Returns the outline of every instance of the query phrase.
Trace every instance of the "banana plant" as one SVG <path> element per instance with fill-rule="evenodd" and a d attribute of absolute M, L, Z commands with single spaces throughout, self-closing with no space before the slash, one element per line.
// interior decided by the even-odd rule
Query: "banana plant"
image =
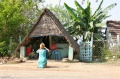
<path fill-rule="evenodd" d="M 87 0 L 87 4 L 86 8 L 84 8 L 76 1 L 74 1 L 76 8 L 76 9 L 73 8 L 69 6 L 65 3 L 64 4 L 64 5 L 71 17 L 72 25 L 69 27 L 71 34 L 78 36 L 76 35 L 83 35 L 83 41 L 89 41 L 91 37 L 92 32 L 94 37 L 94 38 L 99 39 L 97 38 L 101 36 L 100 35 L 99 28 L 103 27 L 105 24 L 104 22 L 103 24 L 103 20 L 104 20 L 109 17 L 111 17 L 107 15 L 109 10 L 113 8 L 115 5 L 116 7 L 116 3 L 114 3 L 110 5 L 104 9 L 101 8 L 103 1 L 104 0 L 102 0 L 99 5 L 98 7 L 92 15 L 91 3 L 88 1 Z"/>

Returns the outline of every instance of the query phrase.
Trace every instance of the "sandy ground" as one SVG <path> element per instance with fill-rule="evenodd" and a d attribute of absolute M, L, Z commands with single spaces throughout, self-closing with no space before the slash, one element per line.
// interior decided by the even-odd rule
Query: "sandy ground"
<path fill-rule="evenodd" d="M 120 62 L 117 62 L 117 64 L 113 63 L 112 64 L 108 63 L 85 63 L 81 62 L 71 63 L 66 63 L 58 61 L 50 60 L 48 60 L 48 67 L 46 68 L 42 68 L 44 69 L 37 68 L 37 60 L 29 60 L 23 63 L 15 64 L 0 64 L 0 79 L 120 79 Z"/>

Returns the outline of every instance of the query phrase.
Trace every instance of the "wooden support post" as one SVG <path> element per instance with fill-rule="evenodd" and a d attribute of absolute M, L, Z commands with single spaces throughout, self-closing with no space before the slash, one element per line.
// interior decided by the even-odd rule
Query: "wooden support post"
<path fill-rule="evenodd" d="M 26 49 L 25 46 L 21 46 L 20 49 L 20 59 L 24 59 L 26 51 L 24 50 Z"/>
<path fill-rule="evenodd" d="M 68 58 L 71 62 L 73 59 L 73 49 L 70 45 L 69 47 Z"/>
<path fill-rule="evenodd" d="M 120 42 L 120 38 L 118 34 L 117 36 L 117 44 L 119 44 Z"/>

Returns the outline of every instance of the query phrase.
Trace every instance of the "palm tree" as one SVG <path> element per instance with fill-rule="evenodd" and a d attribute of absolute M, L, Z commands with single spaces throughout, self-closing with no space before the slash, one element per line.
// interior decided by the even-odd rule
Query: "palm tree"
<path fill-rule="evenodd" d="M 95 39 L 96 38 L 100 37 L 100 33 L 98 29 L 102 27 L 102 26 L 106 24 L 102 22 L 104 21 L 102 20 L 104 20 L 110 16 L 106 15 L 109 13 L 107 12 L 117 4 L 115 3 L 114 3 L 110 5 L 104 9 L 101 8 L 103 1 L 104 0 L 102 0 L 99 5 L 95 12 L 92 14 L 91 9 L 91 4 L 88 0 L 87 2 L 87 6 L 88 7 L 84 8 L 76 1 L 74 2 L 76 6 L 76 9 L 74 9 L 71 7 L 69 7 L 65 2 L 64 5 L 68 12 L 71 16 L 71 20 L 72 24 L 69 28 L 69 30 L 71 34 L 76 36 L 77 35 L 83 35 L 83 41 L 89 41 L 91 37 L 92 32 Z"/>

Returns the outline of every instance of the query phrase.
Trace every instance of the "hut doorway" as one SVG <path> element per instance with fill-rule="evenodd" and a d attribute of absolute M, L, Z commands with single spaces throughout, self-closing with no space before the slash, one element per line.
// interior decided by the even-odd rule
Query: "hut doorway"
<path fill-rule="evenodd" d="M 49 48 L 50 43 L 49 38 L 49 36 L 41 36 L 39 37 L 34 37 L 34 40 L 32 40 L 32 45 L 34 50 L 37 51 L 39 49 L 40 43 L 44 43 L 47 48 Z"/>
<path fill-rule="evenodd" d="M 49 36 L 43 36 L 41 40 L 42 40 L 42 41 L 48 49 L 50 44 Z"/>

